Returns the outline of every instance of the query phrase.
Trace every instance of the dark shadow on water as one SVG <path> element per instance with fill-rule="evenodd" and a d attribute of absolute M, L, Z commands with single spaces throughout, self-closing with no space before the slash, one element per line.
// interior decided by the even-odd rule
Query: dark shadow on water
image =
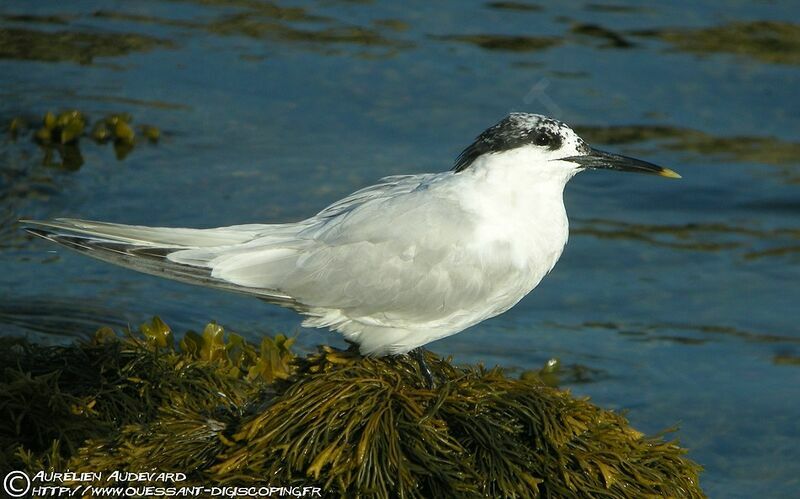
<path fill-rule="evenodd" d="M 0 16 L 0 20 L 13 23 L 21 23 L 66 25 L 77 16 L 72 15 L 66 15 L 62 14 L 58 15 L 46 15 L 24 14 L 5 14 Z"/>
<path fill-rule="evenodd" d="M 692 324 L 667 322 L 655 323 L 639 323 L 635 322 L 622 324 L 611 322 L 590 322 L 582 323 L 578 328 L 607 329 L 629 336 L 636 341 L 661 341 L 671 338 L 681 338 L 680 343 L 697 345 L 712 341 L 717 337 L 737 338 L 747 342 L 762 343 L 773 343 L 800 344 L 800 337 L 744 330 L 736 327 L 705 324 Z M 674 331 L 682 331 L 700 334 L 702 337 L 675 336 Z M 575 327 L 559 325 L 559 327 L 570 329 L 575 329 Z"/>
<path fill-rule="evenodd" d="M 538 12 L 544 10 L 542 6 L 538 4 L 528 2 L 510 1 L 494 1 L 484 4 L 488 8 L 498 10 L 505 10 L 517 12 Z"/>
<path fill-rule="evenodd" d="M 575 23 L 570 30 L 571 34 L 598 39 L 602 42 L 598 47 L 601 48 L 612 48 L 623 49 L 632 48 L 637 45 L 620 33 L 597 24 L 591 23 Z"/>
<path fill-rule="evenodd" d="M 517 52 L 527 52 L 544 50 L 558 45 L 563 42 L 559 37 L 541 36 L 507 35 L 483 34 L 454 34 L 450 35 L 431 35 L 432 39 L 450 42 L 456 42 L 474 45 L 486 50 Z"/>
<path fill-rule="evenodd" d="M 0 301 L 0 323 L 17 327 L 22 331 L 40 333 L 48 336 L 66 338 L 88 338 L 98 329 L 105 326 L 123 329 L 127 329 L 129 322 L 124 313 L 104 307 L 100 302 L 93 303 L 85 299 L 71 300 L 67 298 L 51 296 L 40 296 L 36 297 L 26 297 L 8 298 Z"/>
<path fill-rule="evenodd" d="M 584 5 L 584 10 L 592 12 L 617 13 L 639 13 L 649 10 L 651 8 L 639 6 L 618 4 L 606 3 L 589 3 Z"/>

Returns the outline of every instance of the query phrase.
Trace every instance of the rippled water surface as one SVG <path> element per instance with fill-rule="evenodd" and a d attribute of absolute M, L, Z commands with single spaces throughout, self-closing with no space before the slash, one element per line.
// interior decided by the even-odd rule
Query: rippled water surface
<path fill-rule="evenodd" d="M 0 135 L 0 320 L 4 334 L 26 334 L 40 341 L 64 342 L 104 324 L 136 325 L 157 313 L 176 330 L 199 329 L 211 318 L 252 338 L 277 330 L 295 332 L 302 349 L 340 338 L 320 330 L 300 330 L 295 314 L 251 299 L 148 277 L 62 251 L 21 233 L 16 219 L 71 216 L 139 224 L 199 227 L 301 219 L 348 193 L 385 175 L 445 170 L 476 134 L 511 110 L 541 112 L 569 122 L 593 145 L 671 166 L 685 176 L 682 181 L 600 172 L 581 175 L 569 184 L 566 195 L 573 236 L 553 274 L 511 311 L 430 347 L 459 361 L 499 364 L 518 371 L 540 368 L 550 357 L 561 359 L 564 385 L 606 407 L 625 410 L 636 427 L 652 433 L 677 425 L 679 439 L 706 469 L 702 484 L 711 497 L 793 497 L 800 488 L 800 195 L 800 23 L 800 8 L 795 2 L 674 2 L 645 6 L 632 2 L 448 2 L 334 1 L 272 3 L 255 0 L 38 1 L 7 0 L 0 4 L 0 121 L 4 127 L 17 117 L 17 132 Z M 157 144 L 141 139 L 131 151 L 81 138 L 79 147 L 40 147 L 32 139 L 45 112 L 76 108 L 95 121 L 110 113 L 129 113 L 135 125 L 152 124 L 163 132 Z"/>

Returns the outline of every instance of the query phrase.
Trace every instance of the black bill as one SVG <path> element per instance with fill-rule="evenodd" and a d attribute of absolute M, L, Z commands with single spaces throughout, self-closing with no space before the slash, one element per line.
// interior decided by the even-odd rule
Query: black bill
<path fill-rule="evenodd" d="M 682 178 L 678 173 L 670 169 L 658 166 L 648 162 L 625 156 L 606 152 L 592 148 L 589 153 L 584 155 L 560 158 L 563 161 L 569 161 L 580 165 L 585 168 L 592 169 L 608 169 L 622 171 L 636 172 L 653 174 L 670 178 Z"/>

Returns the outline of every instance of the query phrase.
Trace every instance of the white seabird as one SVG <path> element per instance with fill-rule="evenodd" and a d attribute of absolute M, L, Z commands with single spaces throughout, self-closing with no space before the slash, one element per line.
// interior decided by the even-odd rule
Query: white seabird
<path fill-rule="evenodd" d="M 481 134 L 462 152 L 449 172 L 387 177 L 340 200 L 307 219 L 295 223 L 239 225 L 208 229 L 149 227 L 70 219 L 25 222 L 30 232 L 90 256 L 153 275 L 255 296 L 306 315 L 303 326 L 326 327 L 340 332 L 350 341 L 358 344 L 363 355 L 404 354 L 506 311 L 537 286 L 558 260 L 568 239 L 568 220 L 563 201 L 564 186 L 576 173 L 590 168 L 641 172 L 679 178 L 674 171 L 632 158 L 599 151 L 588 146 L 573 130 L 559 121 L 536 114 L 512 113 Z"/>

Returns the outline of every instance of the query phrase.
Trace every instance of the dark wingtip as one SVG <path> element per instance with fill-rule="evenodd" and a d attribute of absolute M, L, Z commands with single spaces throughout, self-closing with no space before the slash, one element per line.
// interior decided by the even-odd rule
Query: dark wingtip
<path fill-rule="evenodd" d="M 32 235 L 38 237 L 48 240 L 53 241 L 53 234 L 44 229 L 35 228 L 31 227 L 23 227 L 23 230 Z"/>

